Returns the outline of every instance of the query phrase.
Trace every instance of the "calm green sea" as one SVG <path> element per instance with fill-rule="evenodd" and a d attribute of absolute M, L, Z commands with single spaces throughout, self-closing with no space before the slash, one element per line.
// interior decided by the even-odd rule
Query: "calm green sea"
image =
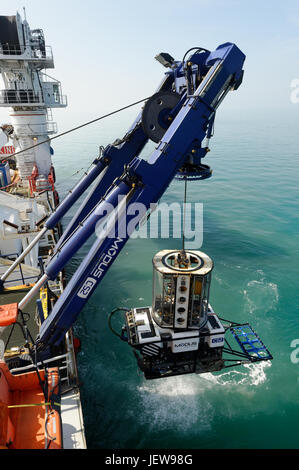
<path fill-rule="evenodd" d="M 210 300 L 215 311 L 225 318 L 251 323 L 274 356 L 274 361 L 225 370 L 214 374 L 180 376 L 147 382 L 138 369 L 130 347 L 112 334 L 107 325 L 107 315 L 116 306 L 132 307 L 151 304 L 152 286 L 152 258 L 159 249 L 181 247 L 180 241 L 175 239 L 131 239 L 127 244 L 80 316 L 75 326 L 75 332 L 81 338 L 82 348 L 78 360 L 85 427 L 88 447 L 109 449 L 156 448 L 198 449 L 207 448 L 298 448 L 299 396 L 299 365 L 291 362 L 291 341 L 299 337 L 298 318 L 299 214 L 298 210 L 299 144 L 299 108 L 290 114 L 278 112 L 255 112 L 220 110 L 215 125 L 215 135 L 210 144 L 211 151 L 205 160 L 215 170 L 210 180 L 188 184 L 188 202 L 203 202 L 204 238 L 200 249 L 210 255 L 215 263 Z M 61 196 L 75 183 L 97 154 L 98 146 L 108 144 L 125 133 L 135 113 L 107 120 L 53 142 L 55 151 L 54 162 Z M 163 197 L 163 202 L 182 201 L 184 184 L 174 181 Z M 91 245 L 91 240 L 68 265 L 68 275 L 74 271 Z M 121 317 L 113 322 L 115 327 L 122 327 Z M 69 216 L 64 219 L 65 224 L 70 220 Z"/>

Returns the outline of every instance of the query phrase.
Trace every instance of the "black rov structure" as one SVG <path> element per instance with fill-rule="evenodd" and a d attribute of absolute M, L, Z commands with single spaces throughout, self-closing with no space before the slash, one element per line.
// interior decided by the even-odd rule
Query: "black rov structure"
<path fill-rule="evenodd" d="M 210 257 L 199 251 L 182 250 L 178 251 L 164 250 L 157 253 L 153 259 L 153 291 L 152 306 L 137 308 L 126 311 L 125 318 L 125 325 L 120 336 L 132 346 L 139 366 L 147 379 L 151 379 L 190 373 L 196 373 L 215 372 L 227 367 L 272 359 L 272 356 L 259 337 L 248 323 L 240 324 L 222 318 L 214 312 L 209 302 L 209 296 L 213 263 Z M 234 347 L 230 345 L 235 338 Z M 114 309 L 113 314 L 117 311 L 123 309 Z"/>

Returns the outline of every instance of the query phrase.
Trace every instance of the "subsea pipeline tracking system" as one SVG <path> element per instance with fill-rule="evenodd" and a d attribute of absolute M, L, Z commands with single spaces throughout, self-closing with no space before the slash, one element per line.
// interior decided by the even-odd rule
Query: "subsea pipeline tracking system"
<path fill-rule="evenodd" d="M 104 233 L 96 239 L 87 255 L 69 282 L 48 316 L 42 323 L 36 346 L 38 351 L 45 351 L 59 345 L 68 329 L 72 326 L 81 310 L 97 287 L 142 218 L 148 215 L 152 203 L 157 203 L 174 178 L 200 180 L 211 176 L 211 168 L 201 162 L 209 150 L 208 145 L 209 139 L 212 135 L 216 110 L 228 92 L 237 89 L 242 81 L 245 56 L 233 43 L 224 43 L 212 52 L 202 48 L 194 48 L 186 60 L 176 61 L 168 54 L 162 53 L 156 57 L 167 69 L 165 76 L 153 96 L 147 100 L 146 104 L 123 138 L 106 147 L 98 159 L 93 163 L 92 176 L 87 176 L 80 181 L 78 191 L 76 189 L 67 197 L 67 202 L 58 207 L 55 213 L 55 224 L 76 201 L 85 189 L 84 180 L 88 178 L 88 187 L 95 180 L 95 186 L 88 194 L 66 230 L 64 235 L 38 282 L 18 305 L 22 311 L 41 286 L 54 279 L 72 257 L 95 231 L 95 227 L 107 216 L 106 206 L 113 207 L 116 211 L 108 219 Z M 139 156 L 147 141 L 154 141 L 157 145 L 149 158 L 146 162 Z M 145 209 L 138 214 L 131 214 L 129 209 L 133 203 L 138 203 Z"/>

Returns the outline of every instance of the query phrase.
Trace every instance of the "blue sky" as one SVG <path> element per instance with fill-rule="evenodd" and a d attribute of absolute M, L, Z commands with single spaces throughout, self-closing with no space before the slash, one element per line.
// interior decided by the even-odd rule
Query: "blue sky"
<path fill-rule="evenodd" d="M 55 110 L 56 120 L 75 124 L 86 119 L 91 119 L 111 110 L 152 94 L 163 76 L 164 68 L 154 60 L 154 56 L 161 51 L 168 52 L 176 58 L 182 58 L 186 50 L 194 46 L 202 46 L 212 50 L 220 44 L 228 41 L 236 43 L 246 55 L 244 83 L 237 93 L 231 93 L 222 106 L 230 111 L 235 109 L 251 112 L 257 110 L 287 110 L 295 107 L 290 102 L 290 81 L 299 77 L 299 2 L 294 0 L 274 1 L 216 0 L 190 0 L 183 2 L 170 1 L 118 0 L 71 0 L 44 2 L 37 0 L 10 1 L 5 8 L 1 6 L 0 15 L 12 15 L 17 10 L 23 14 L 22 6 L 26 7 L 27 18 L 31 28 L 43 28 L 47 45 L 52 45 L 56 69 L 48 72 L 60 80 L 69 103 L 67 110 Z M 7 110 L 1 109 L 0 116 L 7 115 Z"/>

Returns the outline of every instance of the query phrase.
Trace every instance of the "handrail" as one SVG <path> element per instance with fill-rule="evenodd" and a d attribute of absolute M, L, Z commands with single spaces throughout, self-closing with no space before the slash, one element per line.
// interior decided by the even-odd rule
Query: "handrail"
<path fill-rule="evenodd" d="M 33 275 L 35 276 L 28 276 L 28 277 L 26 276 L 24 277 L 11 280 L 6 280 L 5 283 L 6 284 L 13 282 L 15 282 L 22 281 L 24 286 L 27 283 L 24 281 L 27 281 L 31 279 L 34 279 L 38 277 L 38 275 Z"/>
<path fill-rule="evenodd" d="M 26 272 L 24 275 L 21 264 L 20 262 L 13 270 L 18 267 L 19 267 L 21 278 L 13 279 L 9 280 L 5 280 L 5 282 L 6 284 L 14 282 L 22 281 L 24 286 L 25 282 L 25 281 L 29 281 L 31 279 L 35 279 L 39 277 L 38 273 L 34 275 L 28 276 L 27 277 Z M 9 257 L 15 257 L 16 260 L 18 257 L 18 253 L 9 253 L 11 254 L 1 255 L 1 258 L 8 259 L 11 261 L 14 261 Z"/>
<path fill-rule="evenodd" d="M 49 98 L 46 91 L 45 95 L 41 92 L 36 92 L 33 90 L 22 90 L 8 89 L 0 90 L 0 105 L 13 105 L 17 104 L 26 105 L 38 105 L 42 104 L 51 107 L 51 106 L 60 105 L 67 106 L 67 99 L 66 95 L 63 95 L 60 90 L 56 92 Z M 46 83 L 53 83 L 51 82 L 43 82 Z"/>
<path fill-rule="evenodd" d="M 16 372 L 25 371 L 32 368 L 32 367 L 41 366 L 43 367 L 44 364 L 46 364 L 62 359 L 66 359 L 66 364 L 70 355 L 69 351 L 68 353 L 50 358 L 51 359 L 47 359 L 42 362 L 37 362 L 37 364 L 35 364 L 33 363 L 26 366 L 15 368 L 10 370 L 11 373 Z"/>
<path fill-rule="evenodd" d="M 39 46 L 31 45 L 29 44 L 25 45 L 6 43 L 0 43 L 0 55 L 4 55 L 8 58 L 10 56 L 14 56 L 16 55 L 21 56 L 27 52 L 27 50 L 31 52 L 31 58 L 41 60 L 46 60 L 53 59 L 52 47 L 47 45 L 43 47 Z"/>
<path fill-rule="evenodd" d="M 36 104 L 39 103 L 43 103 L 44 100 L 42 94 L 38 92 L 34 92 L 33 90 L 21 90 L 5 89 L 0 91 L 0 104 L 25 104 L 32 103 Z"/>

